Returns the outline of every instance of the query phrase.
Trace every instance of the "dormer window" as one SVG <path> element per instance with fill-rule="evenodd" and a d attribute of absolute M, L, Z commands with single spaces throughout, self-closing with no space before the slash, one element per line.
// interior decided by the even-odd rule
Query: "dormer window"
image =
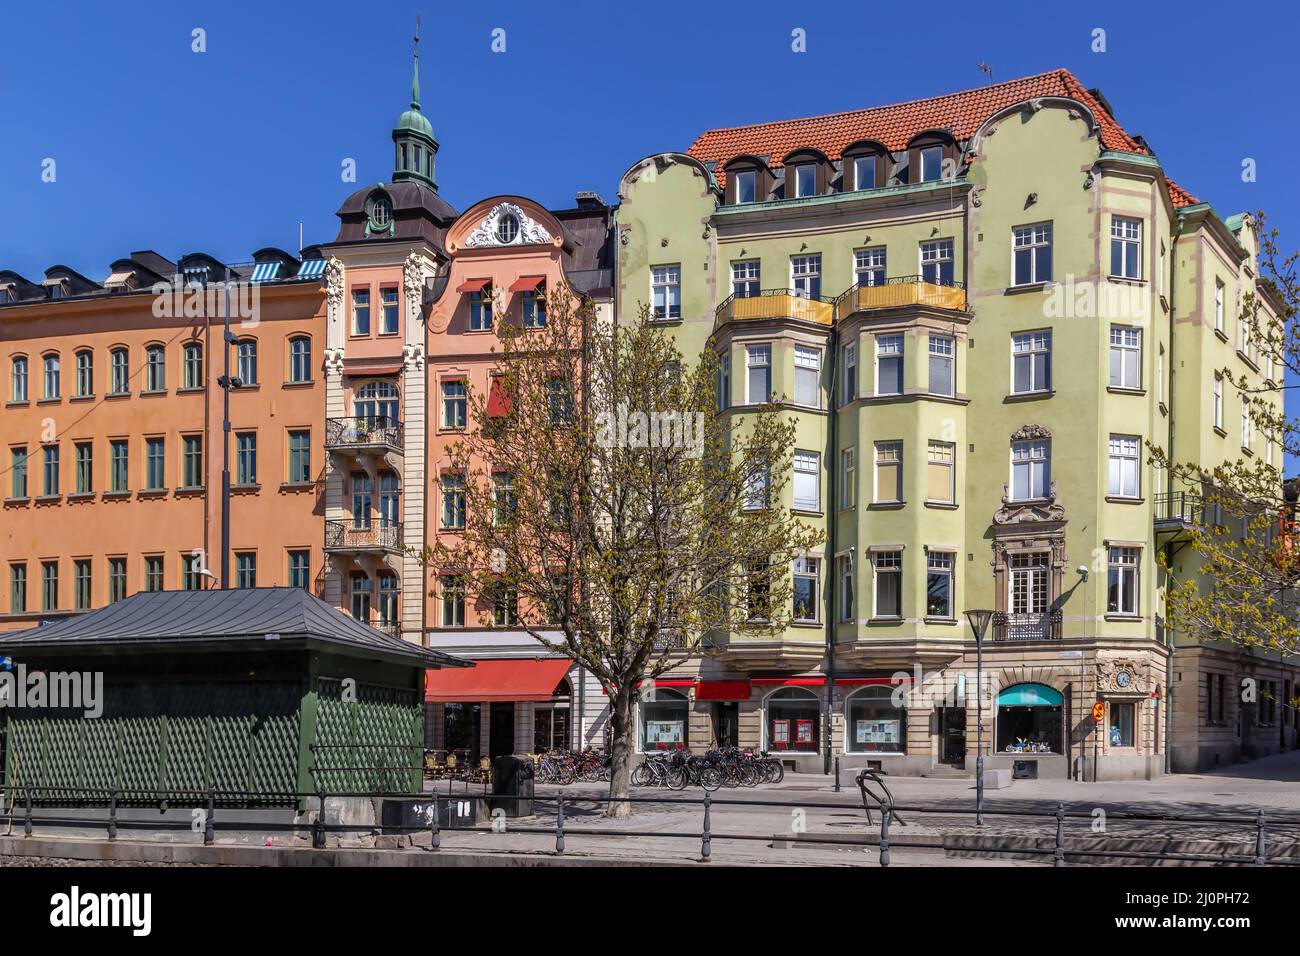
<path fill-rule="evenodd" d="M 924 147 L 919 151 L 920 167 L 920 182 L 929 182 L 938 181 L 943 178 L 943 147 L 937 145 Z"/>
<path fill-rule="evenodd" d="M 757 201 L 757 172 L 753 170 L 746 170 L 735 173 L 736 204 L 749 204 Z"/>
<path fill-rule="evenodd" d="M 876 171 L 877 161 L 875 156 L 861 156 L 853 158 L 853 181 L 855 190 L 864 190 L 876 188 Z"/>
<path fill-rule="evenodd" d="M 503 245 L 513 243 L 519 234 L 519 219 L 512 213 L 506 213 L 499 218 L 496 229 L 496 239 Z"/>
<path fill-rule="evenodd" d="M 387 227 L 392 217 L 392 209 L 391 204 L 388 199 L 380 197 L 374 200 L 371 210 L 371 220 L 374 226 L 381 229 Z"/>
<path fill-rule="evenodd" d="M 814 196 L 816 192 L 817 169 L 813 163 L 794 166 L 794 183 L 795 187 L 794 194 L 795 198 L 802 198 Z"/>

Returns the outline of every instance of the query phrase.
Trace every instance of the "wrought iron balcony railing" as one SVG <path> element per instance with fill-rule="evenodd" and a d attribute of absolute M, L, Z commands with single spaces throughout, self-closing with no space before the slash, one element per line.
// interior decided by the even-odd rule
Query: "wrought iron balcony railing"
<path fill-rule="evenodd" d="M 385 417 L 356 416 L 343 418 L 330 418 L 326 420 L 326 430 L 325 443 L 327 450 L 347 450 L 360 451 L 375 449 L 402 451 L 404 447 L 404 432 L 402 422 Z"/>
<path fill-rule="evenodd" d="M 835 315 L 834 300 L 821 296 L 810 297 L 799 294 L 790 289 L 772 289 L 761 291 L 753 295 L 731 295 L 720 304 L 716 311 L 716 322 L 761 320 L 768 319 L 795 319 L 828 326 L 833 324 Z"/>
<path fill-rule="evenodd" d="M 1201 496 L 1191 492 L 1179 491 L 1178 492 L 1156 494 L 1154 498 L 1154 526 L 1156 530 L 1177 530 L 1188 529 L 1205 524 L 1206 504 Z"/>
<path fill-rule="evenodd" d="M 1062 613 L 1059 608 L 1051 611 L 1038 613 L 1019 613 L 997 612 L 993 618 L 993 638 L 995 642 L 1015 642 L 1060 640 L 1062 635 Z"/>
<path fill-rule="evenodd" d="M 966 292 L 963 283 L 953 281 L 937 283 L 916 275 L 887 278 L 883 283 L 854 285 L 837 300 L 839 316 L 843 318 L 858 312 L 920 306 L 963 312 L 967 307 Z"/>
<path fill-rule="evenodd" d="M 400 551 L 402 547 L 402 522 L 375 521 L 365 526 L 347 521 L 326 520 L 325 525 L 325 550 L 336 552 L 373 552 L 377 551 L 392 552 Z"/>

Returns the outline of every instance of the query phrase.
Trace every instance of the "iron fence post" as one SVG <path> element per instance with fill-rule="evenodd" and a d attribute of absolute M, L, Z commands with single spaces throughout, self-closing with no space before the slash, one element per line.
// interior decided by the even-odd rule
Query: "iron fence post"
<path fill-rule="evenodd" d="M 880 866 L 888 867 L 890 863 L 889 831 L 892 814 L 892 800 L 886 798 L 882 803 L 883 810 L 882 815 L 881 834 L 879 846 L 880 854 Z"/>
<path fill-rule="evenodd" d="M 564 795 L 560 793 L 557 803 L 556 832 L 556 854 L 562 854 L 565 849 L 564 824 Z"/>
<path fill-rule="evenodd" d="M 25 808 L 24 831 L 24 836 L 29 838 L 32 834 L 32 806 L 31 783 L 25 784 Z"/>
<path fill-rule="evenodd" d="M 324 849 L 326 845 L 325 818 L 326 810 L 326 796 L 323 790 L 318 793 L 319 807 L 318 817 L 313 824 L 313 838 L 312 845 L 314 849 Z"/>
<path fill-rule="evenodd" d="M 839 756 L 836 756 L 834 762 L 834 772 L 835 776 L 833 788 L 833 792 L 837 793 L 841 791 L 840 778 L 840 760 Z"/>
<path fill-rule="evenodd" d="M 711 794 L 706 791 L 704 798 L 704 816 L 702 838 L 702 862 L 709 862 L 711 859 Z"/>
<path fill-rule="evenodd" d="M 1262 866 L 1266 865 L 1266 831 L 1265 827 L 1266 823 L 1264 810 L 1260 807 L 1256 819 L 1256 848 L 1254 861 L 1254 865 L 1258 866 Z"/>
<path fill-rule="evenodd" d="M 440 847 L 440 839 L 439 818 L 440 806 L 439 795 L 435 788 L 433 795 L 433 810 L 431 828 L 431 849 L 437 851 Z"/>
<path fill-rule="evenodd" d="M 210 785 L 208 789 L 207 800 L 207 808 L 204 833 L 204 845 L 213 845 L 215 841 L 215 796 L 216 790 L 215 785 Z"/>
<path fill-rule="evenodd" d="M 1063 803 L 1058 803 L 1056 814 L 1056 830 L 1054 860 L 1054 866 L 1059 867 L 1065 866 L 1064 847 L 1064 837 L 1065 809 Z"/>
<path fill-rule="evenodd" d="M 111 791 L 110 798 L 110 804 L 107 828 L 107 836 L 109 840 L 115 840 L 117 836 L 117 789 L 115 788 Z"/>

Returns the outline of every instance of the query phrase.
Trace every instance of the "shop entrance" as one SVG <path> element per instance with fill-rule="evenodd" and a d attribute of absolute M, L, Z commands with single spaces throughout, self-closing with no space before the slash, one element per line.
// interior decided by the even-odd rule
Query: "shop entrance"
<path fill-rule="evenodd" d="M 493 702 L 490 706 L 489 729 L 489 756 L 493 758 L 514 753 L 514 730 L 515 704 L 511 702 Z"/>
<path fill-rule="evenodd" d="M 938 711 L 938 722 L 941 737 L 940 748 L 940 763 L 964 767 L 966 755 L 966 708 L 950 707 L 940 707 Z"/>
<path fill-rule="evenodd" d="M 713 706 L 713 732 L 716 745 L 720 747 L 736 746 L 738 742 L 738 702 L 715 702 Z"/>

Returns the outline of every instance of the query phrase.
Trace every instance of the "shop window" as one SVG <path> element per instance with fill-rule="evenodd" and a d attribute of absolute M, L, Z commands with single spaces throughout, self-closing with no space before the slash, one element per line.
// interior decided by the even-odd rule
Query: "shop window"
<path fill-rule="evenodd" d="M 444 732 L 443 737 L 444 747 L 447 751 L 466 755 L 475 760 L 479 754 L 480 720 L 480 703 L 449 702 L 444 705 Z"/>
<path fill-rule="evenodd" d="M 852 753 L 904 753 L 906 749 L 906 710 L 895 705 L 892 688 L 885 686 L 869 686 L 853 693 L 846 701 L 845 708 L 847 740 L 846 751 Z"/>
<path fill-rule="evenodd" d="M 534 734 L 533 753 L 543 753 L 558 750 L 564 750 L 570 748 L 570 721 L 572 693 L 567 679 L 562 681 L 550 701 L 536 704 L 534 710 Z"/>
<path fill-rule="evenodd" d="M 1109 702 L 1109 742 L 1111 747 L 1134 747 L 1135 704 L 1130 702 Z"/>
<path fill-rule="evenodd" d="M 996 717 L 996 746 L 998 751 L 1008 753 L 1062 753 L 1063 725 L 1063 697 L 1061 693 L 1045 685 L 1029 683 L 1011 686 L 997 696 Z"/>
<path fill-rule="evenodd" d="M 797 687 L 786 687 L 776 691 L 763 702 L 766 750 L 773 751 L 817 752 L 819 748 L 819 701 L 811 691 Z"/>
<path fill-rule="evenodd" d="M 688 748 L 689 705 L 685 696 L 674 690 L 663 688 L 655 688 L 651 696 L 640 703 L 639 712 L 640 750 L 645 752 Z"/>

